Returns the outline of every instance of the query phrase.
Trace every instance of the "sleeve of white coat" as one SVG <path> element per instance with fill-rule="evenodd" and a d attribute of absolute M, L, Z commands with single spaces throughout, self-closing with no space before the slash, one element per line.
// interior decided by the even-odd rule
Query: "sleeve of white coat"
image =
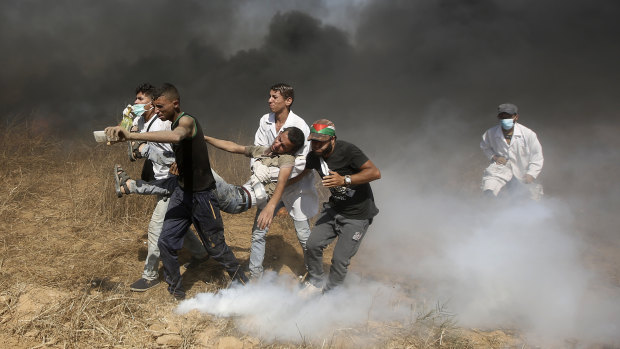
<path fill-rule="evenodd" d="M 532 133 L 528 140 L 528 145 L 530 152 L 530 156 L 528 168 L 526 173 L 530 175 L 536 179 L 540 173 L 542 169 L 544 160 L 543 156 L 542 147 L 535 133 Z"/>
<path fill-rule="evenodd" d="M 490 141 L 490 138 L 489 131 L 488 131 L 483 134 L 481 144 L 480 142 L 480 147 L 487 159 L 491 160 L 495 154 L 495 152 L 492 148 Z"/>

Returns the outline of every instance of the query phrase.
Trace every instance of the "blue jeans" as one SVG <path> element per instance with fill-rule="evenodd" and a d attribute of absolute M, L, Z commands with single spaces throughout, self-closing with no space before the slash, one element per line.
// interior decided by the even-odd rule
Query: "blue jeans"
<path fill-rule="evenodd" d="M 155 208 L 153 212 L 148 226 L 147 243 L 148 250 L 142 275 L 142 278 L 149 280 L 155 280 L 159 277 L 158 272 L 160 257 L 160 252 L 157 246 L 162 229 L 165 215 L 167 211 L 169 202 L 168 197 L 158 196 L 158 200 Z M 190 230 L 188 230 L 184 242 L 184 247 L 190 250 L 192 256 L 199 258 L 203 258 L 207 256 L 206 251 L 197 236 Z"/>
<path fill-rule="evenodd" d="M 261 208 L 257 210 L 252 231 L 251 248 L 250 253 L 249 270 L 252 276 L 259 276 L 264 272 L 263 264 L 266 246 L 266 236 L 269 228 L 261 229 L 257 228 L 257 219 L 261 212 Z M 293 220 L 298 239 L 303 251 L 304 255 L 306 250 L 306 243 L 310 235 L 310 229 L 309 220 L 303 220 L 301 221 Z M 273 214 L 276 214 L 284 205 L 281 201 L 276 207 Z"/>
<path fill-rule="evenodd" d="M 162 232 L 158 244 L 164 268 L 165 281 L 169 284 L 168 291 L 176 297 L 181 298 L 185 297 L 185 291 L 182 285 L 182 278 L 180 274 L 178 258 L 178 250 L 182 247 L 185 234 L 190 225 L 193 224 L 196 231 L 210 257 L 219 262 L 234 280 L 239 280 L 245 283 L 247 279 L 236 258 L 225 241 L 223 221 L 220 214 L 218 202 L 214 190 L 209 190 L 197 192 L 186 192 L 177 186 L 171 196 L 169 206 L 165 218 Z"/>
<path fill-rule="evenodd" d="M 212 173 L 216 182 L 216 186 L 217 198 L 221 211 L 232 214 L 242 213 L 248 210 L 251 206 L 251 199 L 247 192 L 239 186 L 233 185 L 228 183 L 212 169 Z M 168 196 L 173 192 L 177 185 L 177 178 L 173 176 L 165 179 L 156 180 L 147 182 L 142 180 L 137 180 L 129 186 L 130 193 L 145 195 L 157 195 Z"/>

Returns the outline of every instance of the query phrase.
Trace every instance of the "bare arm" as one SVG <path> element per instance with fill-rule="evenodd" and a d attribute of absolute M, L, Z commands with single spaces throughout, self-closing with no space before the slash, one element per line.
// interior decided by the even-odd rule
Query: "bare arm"
<path fill-rule="evenodd" d="M 223 140 L 208 136 L 205 135 L 204 138 L 206 142 L 218 148 L 232 153 L 243 154 L 245 153 L 245 146 L 243 146 L 231 141 Z"/>
<path fill-rule="evenodd" d="M 369 160 L 360 166 L 360 172 L 350 175 L 351 179 L 351 185 L 357 185 L 367 183 L 382 178 L 379 169 Z M 344 177 L 334 171 L 330 171 L 330 174 L 326 176 L 322 179 L 322 182 L 325 187 L 330 187 L 341 186 L 345 185 Z"/>
<path fill-rule="evenodd" d="M 192 136 L 195 124 L 193 119 L 191 117 L 181 116 L 178 126 L 174 130 L 168 131 L 158 131 L 139 133 L 128 132 L 127 130 L 120 126 L 108 127 L 105 130 L 107 136 L 112 139 L 117 139 L 118 141 L 135 140 L 141 140 L 162 143 L 178 143 L 184 139 Z"/>
<path fill-rule="evenodd" d="M 273 218 L 275 209 L 277 205 L 280 201 L 285 187 L 286 187 L 288 179 L 291 173 L 292 173 L 293 167 L 288 167 L 280 168 L 278 179 L 275 190 L 272 196 L 267 204 L 260 214 L 257 221 L 258 225 L 260 229 L 264 229 L 265 227 L 269 226 Z"/>

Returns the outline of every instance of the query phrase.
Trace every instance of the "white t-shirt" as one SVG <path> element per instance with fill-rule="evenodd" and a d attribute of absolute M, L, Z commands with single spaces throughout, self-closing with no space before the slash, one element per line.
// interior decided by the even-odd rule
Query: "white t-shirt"
<path fill-rule="evenodd" d="M 143 116 L 134 119 L 133 125 L 137 126 L 140 133 L 154 131 L 162 131 L 171 130 L 171 122 L 162 120 L 155 113 L 149 121 L 145 121 Z M 155 179 L 163 179 L 169 177 L 169 165 L 153 162 L 153 168 Z M 153 147 L 162 152 L 172 152 L 171 144 L 167 143 L 163 143 L 147 142 L 149 147 Z"/>

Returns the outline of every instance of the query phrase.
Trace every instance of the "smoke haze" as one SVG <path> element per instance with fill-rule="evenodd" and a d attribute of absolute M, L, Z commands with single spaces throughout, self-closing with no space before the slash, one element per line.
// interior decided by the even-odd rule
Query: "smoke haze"
<path fill-rule="evenodd" d="M 487 0 L 353 1 L 128 1 L 10 0 L 0 3 L 0 47 L 3 53 L 0 86 L 3 123 L 19 118 L 32 120 L 39 129 L 69 138 L 89 138 L 92 131 L 116 123 L 125 104 L 133 102 L 133 90 L 140 82 L 171 82 L 179 88 L 184 110 L 197 116 L 208 135 L 224 137 L 237 134 L 249 142 L 266 107 L 268 86 L 284 80 L 296 87 L 295 111 L 308 122 L 325 117 L 335 122 L 339 138 L 356 143 L 382 171 L 382 179 L 372 184 L 380 212 L 352 266 L 352 275 L 380 273 L 406 284 L 415 283 L 416 298 L 444 302 L 462 326 L 513 327 L 545 340 L 573 339 L 620 344 L 618 234 L 620 203 L 618 93 L 620 45 L 619 1 L 527 1 L 511 2 Z M 507 101 L 520 108 L 520 122 L 537 132 L 546 158 L 542 176 L 546 195 L 544 202 L 492 204 L 478 200 L 480 175 L 486 163 L 478 147 L 482 132 L 496 124 L 496 106 Z M 249 291 L 235 290 L 197 298 L 211 309 L 234 297 L 251 303 Z M 355 294 L 393 288 L 389 282 L 365 280 L 360 284 L 349 284 Z M 263 301 L 288 299 L 287 288 L 266 286 Z M 298 330 L 284 325 L 284 333 L 260 332 L 267 338 L 299 338 Z M 337 321 L 354 326 L 361 316 L 353 305 L 350 316 Z M 276 319 L 289 320 L 298 316 L 284 305 Z M 375 299 L 351 298 L 363 310 Z M 392 309 L 396 321 L 409 321 L 398 309 Z M 250 313 L 245 315 L 260 322 L 262 313 Z M 378 314 L 378 321 L 388 321 L 388 315 Z M 316 313 L 327 316 L 322 307 Z"/>

